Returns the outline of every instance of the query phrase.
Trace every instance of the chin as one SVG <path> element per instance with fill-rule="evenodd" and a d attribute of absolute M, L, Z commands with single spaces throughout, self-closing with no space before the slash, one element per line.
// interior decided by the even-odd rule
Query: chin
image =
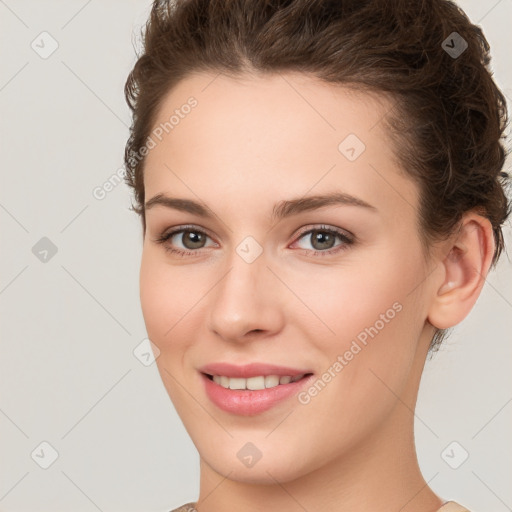
<path fill-rule="evenodd" d="M 325 462 L 320 455 L 310 453 L 311 457 L 299 447 L 302 443 L 297 444 L 291 443 L 285 446 L 281 443 L 277 445 L 267 440 L 255 440 L 253 446 L 249 440 L 250 438 L 236 436 L 236 438 L 218 444 L 215 448 L 208 444 L 206 439 L 203 447 L 200 443 L 196 444 L 200 454 L 202 462 L 209 466 L 217 473 L 234 481 L 253 484 L 272 485 L 289 482 L 301 477 L 314 470 Z M 253 461 L 245 457 L 249 454 L 253 454 Z"/>
<path fill-rule="evenodd" d="M 223 461 L 218 459 L 212 464 L 203 458 L 203 460 L 217 472 L 233 481 L 250 484 L 269 485 L 275 485 L 276 482 L 283 483 L 292 481 L 300 477 L 308 472 L 297 466 L 292 456 L 289 460 L 278 458 L 264 462 L 262 457 L 253 467 L 246 467 L 241 463 L 237 464 L 233 464 L 231 459 Z"/>

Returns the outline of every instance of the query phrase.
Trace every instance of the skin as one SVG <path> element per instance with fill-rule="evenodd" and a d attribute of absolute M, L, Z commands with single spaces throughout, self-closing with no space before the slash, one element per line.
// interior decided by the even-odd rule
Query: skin
<path fill-rule="evenodd" d="M 197 73 L 186 78 L 168 93 L 158 112 L 155 127 L 194 96 L 199 103 L 147 154 L 144 181 L 147 201 L 158 194 L 200 201 L 214 213 L 213 220 L 160 205 L 147 209 L 140 277 L 140 298 L 148 335 L 160 352 L 157 364 L 163 383 L 200 456 L 200 493 L 196 508 L 202 512 L 229 510 L 260 511 L 369 511 L 434 512 L 444 501 L 427 486 L 418 466 L 413 437 L 414 409 L 420 380 L 434 326 L 447 329 L 465 318 L 478 298 L 495 248 L 489 221 L 468 211 L 456 236 L 434 246 L 432 260 L 424 257 L 417 225 L 418 189 L 399 169 L 382 120 L 393 104 L 386 98 L 327 84 L 308 76 L 294 73 L 268 76 L 248 74 L 236 79 L 214 73 Z M 292 397 L 260 415 L 244 417 L 219 410 L 205 395 L 198 368 L 206 363 L 224 361 L 238 364 L 259 361 L 312 370 L 319 379 L 350 347 L 353 340 L 397 303 L 402 307 L 307 405 Z M 374 206 L 376 211 L 352 205 L 333 205 L 305 212 L 271 223 L 270 214 L 279 201 L 335 191 L 351 194 Z M 196 248 L 179 233 L 166 246 L 198 253 L 182 257 L 170 252 L 154 240 L 171 229 L 189 224 L 208 233 L 202 248 Z M 357 240 L 333 255 L 319 255 L 344 243 L 336 237 L 334 246 L 316 244 L 312 236 L 301 233 L 323 225 L 350 232 Z M 355 161 L 349 161 L 337 147 L 352 132 L 367 146 Z M 264 252 L 249 264 L 235 250 L 248 235 L 255 238 Z M 236 455 L 247 442 L 253 443 L 263 455 L 254 466 L 247 468 Z"/>

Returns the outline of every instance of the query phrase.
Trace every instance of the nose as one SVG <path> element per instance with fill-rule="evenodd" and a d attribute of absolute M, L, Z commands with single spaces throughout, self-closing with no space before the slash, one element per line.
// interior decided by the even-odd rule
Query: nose
<path fill-rule="evenodd" d="M 286 298 L 282 285 L 269 268 L 264 253 L 259 256 L 255 261 L 249 263 L 234 252 L 227 265 L 227 271 L 209 295 L 210 300 L 208 329 L 216 335 L 227 341 L 238 343 L 268 337 L 279 332 L 283 328 L 285 309 L 283 302 Z"/>

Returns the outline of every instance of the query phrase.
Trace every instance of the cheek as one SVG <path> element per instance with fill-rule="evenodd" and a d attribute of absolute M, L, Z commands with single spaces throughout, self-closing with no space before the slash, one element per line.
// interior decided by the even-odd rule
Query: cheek
<path fill-rule="evenodd" d="M 190 408 L 190 399 L 180 384 L 185 381 L 183 370 L 184 364 L 183 359 L 190 345 L 196 337 L 192 331 L 194 327 L 189 321 L 187 314 L 192 307 L 199 299 L 197 287 L 185 286 L 186 282 L 180 269 L 174 269 L 162 260 L 162 256 L 149 249 L 145 249 L 142 255 L 139 286 L 141 307 L 148 337 L 160 350 L 159 356 L 156 360 L 156 365 L 168 394 L 176 408 L 184 415 Z"/>
<path fill-rule="evenodd" d="M 420 321 L 411 296 L 407 296 L 411 288 L 403 281 L 412 277 L 413 271 L 408 275 L 393 272 L 380 266 L 376 270 L 349 274 L 341 273 L 338 281 L 326 278 L 314 282 L 324 291 L 312 293 L 304 300 L 336 334 L 329 333 L 321 322 L 303 322 L 300 329 L 314 345 L 324 364 L 318 379 L 328 383 L 324 385 L 318 382 L 303 395 L 301 403 L 305 404 L 299 421 L 307 432 L 315 432 L 318 418 L 322 418 L 322 431 L 326 439 L 331 439 L 334 448 L 341 450 L 364 437 L 390 414 L 407 385 L 415 355 L 416 345 Z M 308 456 L 316 459 L 315 448 Z"/>
<path fill-rule="evenodd" d="M 405 384 L 416 352 L 418 338 L 423 327 L 422 312 L 420 301 L 420 288 L 411 293 L 421 280 L 422 271 L 419 258 L 415 258 L 410 249 L 402 252 L 402 256 L 397 252 L 382 252 L 380 256 L 368 261 L 324 273 L 318 272 L 306 282 L 298 280 L 291 286 L 322 322 L 311 315 L 301 323 L 300 330 L 316 347 L 324 362 L 324 371 L 333 366 L 337 382 L 331 389 L 339 387 L 339 395 L 330 397 L 335 403 L 345 403 L 368 399 L 371 403 L 372 397 L 392 395 L 380 381 L 378 376 L 393 389 L 400 390 Z M 346 395 L 340 402 L 341 395 Z"/>
<path fill-rule="evenodd" d="M 197 292 L 197 288 L 185 286 L 186 281 L 179 270 L 174 270 L 162 260 L 161 256 L 150 249 L 144 249 L 142 257 L 140 271 L 140 298 L 142 311 L 148 335 L 162 350 L 165 340 L 171 339 L 173 328 L 191 307 L 194 296 Z"/>
<path fill-rule="evenodd" d="M 327 349 L 336 345 L 339 350 L 345 343 L 358 336 L 364 340 L 364 333 L 376 326 L 379 331 L 383 331 L 399 316 L 397 311 L 404 307 L 404 299 L 411 288 L 408 284 L 409 276 L 395 264 L 387 265 L 382 260 L 362 262 L 338 268 L 322 268 L 310 270 L 308 279 L 303 279 L 302 273 L 290 274 L 288 282 L 296 294 L 315 314 L 308 317 L 309 322 L 304 322 L 301 328 L 309 332 L 311 340 L 324 340 Z M 297 304 L 296 308 L 305 306 Z"/>
<path fill-rule="evenodd" d="M 161 337 L 155 334 L 163 332 L 163 319 L 167 317 L 163 313 L 167 308 L 166 283 L 164 274 L 158 271 L 157 265 L 151 265 L 151 261 L 145 250 L 142 257 L 140 272 L 140 299 L 142 311 L 147 331 L 149 336 L 152 341 L 157 342 L 157 338 Z"/>

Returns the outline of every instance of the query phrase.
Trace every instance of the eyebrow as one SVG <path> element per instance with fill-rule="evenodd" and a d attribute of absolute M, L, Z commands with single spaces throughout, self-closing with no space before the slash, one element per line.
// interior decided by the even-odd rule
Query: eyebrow
<path fill-rule="evenodd" d="M 271 218 L 272 221 L 278 220 L 298 214 L 302 212 L 314 210 L 329 206 L 337 206 L 344 205 L 361 207 L 377 213 L 377 208 L 361 199 L 346 193 L 340 192 L 333 192 L 328 194 L 308 196 L 300 198 L 281 201 L 274 206 Z M 159 193 L 145 203 L 145 210 L 148 210 L 157 205 L 190 213 L 208 219 L 215 217 L 212 211 L 206 206 L 193 200 L 187 199 L 170 197 Z"/>

